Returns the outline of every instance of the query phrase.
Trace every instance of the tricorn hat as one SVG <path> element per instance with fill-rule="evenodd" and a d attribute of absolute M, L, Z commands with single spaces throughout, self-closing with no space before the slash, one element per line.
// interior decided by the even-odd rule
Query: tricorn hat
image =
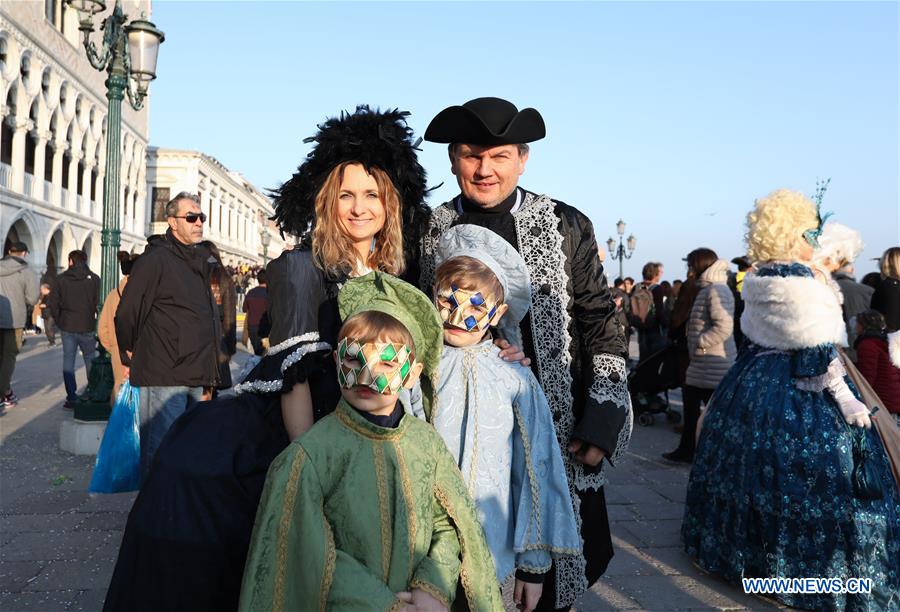
<path fill-rule="evenodd" d="M 544 138 L 546 134 L 545 124 L 539 112 L 533 108 L 526 108 L 520 111 L 510 102 L 499 98 L 485 97 L 472 100 L 460 106 L 452 106 L 441 111 L 431 122 L 426 130 L 424 137 L 427 141 L 441 143 L 463 143 L 486 146 L 529 143 Z"/>
<path fill-rule="evenodd" d="M 333 168 L 343 162 L 358 162 L 368 170 L 375 166 L 387 173 L 401 198 L 404 244 L 408 262 L 418 247 L 418 230 L 426 225 L 430 210 L 424 202 L 426 190 L 426 172 L 418 162 L 415 150 L 420 141 L 413 141 L 413 130 L 408 127 L 406 120 L 409 113 L 395 109 L 382 112 L 360 104 L 353 113 L 342 112 L 340 116 L 331 118 L 319 126 L 316 135 L 303 140 L 316 143 L 291 179 L 270 192 L 276 213 L 273 218 L 282 231 L 298 236 L 301 244 L 308 245 L 315 222 L 315 199 L 325 180 Z"/>

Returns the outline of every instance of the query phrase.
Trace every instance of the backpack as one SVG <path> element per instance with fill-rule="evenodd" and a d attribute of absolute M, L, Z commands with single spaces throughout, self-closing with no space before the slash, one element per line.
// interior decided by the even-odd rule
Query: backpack
<path fill-rule="evenodd" d="M 647 330 L 655 326 L 656 321 L 654 299 L 651 291 L 648 286 L 642 284 L 635 286 L 630 299 L 631 312 L 630 317 L 632 326 L 639 330 Z"/>

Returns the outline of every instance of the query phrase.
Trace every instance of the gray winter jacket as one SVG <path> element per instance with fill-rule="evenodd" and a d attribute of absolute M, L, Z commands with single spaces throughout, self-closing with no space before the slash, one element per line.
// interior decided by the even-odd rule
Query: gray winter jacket
<path fill-rule="evenodd" d="M 30 314 L 27 306 L 36 304 L 39 297 L 39 285 L 37 275 L 32 272 L 25 261 L 18 257 L 9 255 L 0 259 L 0 329 L 17 329 L 24 328 L 27 318 Z"/>
<path fill-rule="evenodd" d="M 701 275 L 699 282 L 700 290 L 694 302 L 687 326 L 687 338 L 690 360 L 686 375 L 686 385 L 707 389 L 715 389 L 736 359 L 736 348 L 733 336 L 733 323 L 734 301 L 733 295 L 727 284 L 728 263 L 723 260 L 718 260 Z"/>

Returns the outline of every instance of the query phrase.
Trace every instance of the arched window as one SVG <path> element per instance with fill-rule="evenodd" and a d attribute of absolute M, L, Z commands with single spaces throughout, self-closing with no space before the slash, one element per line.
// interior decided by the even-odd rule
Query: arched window
<path fill-rule="evenodd" d="M 0 162 L 9 165 L 12 163 L 12 144 L 14 132 L 12 128 L 4 118 L 0 122 L 0 146 Z M 15 100 L 15 91 L 12 87 L 8 94 L 6 102 L 7 109 L 10 117 L 14 117 L 16 113 Z"/>
<path fill-rule="evenodd" d="M 77 181 L 76 190 L 78 195 L 84 195 L 83 190 L 84 178 L 86 169 L 83 158 L 78 160 L 77 169 Z"/>
<path fill-rule="evenodd" d="M 62 165 L 62 186 L 64 189 L 68 189 L 69 181 L 69 175 L 70 165 L 72 160 L 71 153 L 67 148 L 63 154 Z"/>
<path fill-rule="evenodd" d="M 25 154 L 24 169 L 26 174 L 34 175 L 35 157 L 37 143 L 31 131 L 27 131 L 25 135 Z"/>
<path fill-rule="evenodd" d="M 25 134 L 25 159 L 24 163 L 25 167 L 25 173 L 34 175 L 35 160 L 37 141 L 30 130 Z M 32 105 L 30 112 L 30 119 L 36 123 L 37 115 L 37 100 Z"/>
<path fill-rule="evenodd" d="M 45 14 L 46 19 L 57 29 L 61 29 L 59 9 L 59 0 L 44 0 Z"/>

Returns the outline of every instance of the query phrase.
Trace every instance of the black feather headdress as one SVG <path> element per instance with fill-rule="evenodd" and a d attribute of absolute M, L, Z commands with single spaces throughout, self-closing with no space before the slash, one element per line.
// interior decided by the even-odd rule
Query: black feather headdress
<path fill-rule="evenodd" d="M 337 165 L 346 161 L 357 161 L 367 169 L 376 167 L 386 172 L 391 179 L 401 199 L 403 222 L 404 248 L 408 263 L 414 261 L 419 238 L 431 211 L 424 202 L 426 191 L 426 172 L 417 160 L 416 148 L 421 140 L 413 141 L 413 130 L 408 127 L 406 120 L 409 113 L 395 109 L 382 112 L 367 105 L 359 105 L 353 114 L 344 112 L 320 125 L 318 134 L 303 141 L 316 143 L 293 177 L 271 193 L 276 211 L 273 218 L 283 232 L 298 236 L 302 244 L 308 245 L 315 222 L 315 199 L 330 171 Z"/>

